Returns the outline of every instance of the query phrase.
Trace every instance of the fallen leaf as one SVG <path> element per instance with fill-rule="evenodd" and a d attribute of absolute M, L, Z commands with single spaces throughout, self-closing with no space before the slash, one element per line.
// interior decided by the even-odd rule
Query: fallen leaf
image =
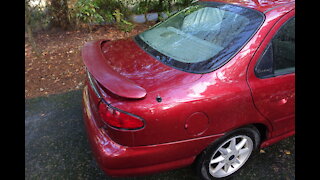
<path fill-rule="evenodd" d="M 290 151 L 286 150 L 284 150 L 284 153 L 288 155 L 292 154 L 291 153 Z"/>
<path fill-rule="evenodd" d="M 261 148 L 260 153 L 267 153 L 262 149 Z"/>
<path fill-rule="evenodd" d="M 273 170 L 276 172 L 280 171 L 279 170 L 279 168 L 275 166 L 273 166 Z"/>

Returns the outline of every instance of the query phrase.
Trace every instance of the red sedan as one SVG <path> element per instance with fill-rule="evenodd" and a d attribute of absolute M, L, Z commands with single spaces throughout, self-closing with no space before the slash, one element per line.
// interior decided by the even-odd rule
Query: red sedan
<path fill-rule="evenodd" d="M 88 72 L 88 79 L 83 92 L 83 101 L 84 119 L 89 140 L 96 159 L 101 168 L 110 176 L 129 176 L 152 173 L 181 167 L 196 163 L 196 169 L 199 176 L 205 179 L 225 178 L 234 175 L 247 161 L 253 150 L 264 147 L 295 134 L 295 2 L 290 0 L 253 1 L 229 0 L 225 1 L 200 1 L 170 17 L 146 31 L 134 37 L 115 41 L 103 40 L 87 43 L 82 49 L 82 57 Z"/>

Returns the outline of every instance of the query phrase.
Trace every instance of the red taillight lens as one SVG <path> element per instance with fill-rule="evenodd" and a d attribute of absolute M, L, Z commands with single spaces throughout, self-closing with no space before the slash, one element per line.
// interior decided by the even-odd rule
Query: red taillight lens
<path fill-rule="evenodd" d="M 99 113 L 102 118 L 104 122 L 113 127 L 122 129 L 126 129 L 130 130 L 142 128 L 144 125 L 143 121 L 142 120 L 138 118 L 125 113 L 119 111 L 114 108 L 112 108 L 108 107 L 105 103 L 101 102 L 99 105 Z"/>

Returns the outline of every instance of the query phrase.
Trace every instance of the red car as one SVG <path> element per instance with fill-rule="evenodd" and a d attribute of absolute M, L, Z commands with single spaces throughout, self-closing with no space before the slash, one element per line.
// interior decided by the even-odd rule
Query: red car
<path fill-rule="evenodd" d="M 227 0 L 229 1 L 201 1 L 177 13 L 146 31 L 131 38 L 115 41 L 103 40 L 87 43 L 82 50 L 82 57 L 88 72 L 88 80 L 83 92 L 83 100 L 84 120 L 89 140 L 96 159 L 100 167 L 110 176 L 131 176 L 152 173 L 181 167 L 196 163 L 197 174 L 204 179 L 224 178 L 235 174 L 247 161 L 253 150 L 264 147 L 295 134 L 295 2 L 290 0 L 258 1 Z"/>

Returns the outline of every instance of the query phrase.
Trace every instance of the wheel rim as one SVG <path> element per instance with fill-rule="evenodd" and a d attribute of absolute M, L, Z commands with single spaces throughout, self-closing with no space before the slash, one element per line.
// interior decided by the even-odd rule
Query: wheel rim
<path fill-rule="evenodd" d="M 210 160 L 209 165 L 209 173 L 214 177 L 220 178 L 228 176 L 235 172 L 243 166 L 250 156 L 253 149 L 253 143 L 250 137 L 244 135 L 240 135 L 231 138 L 225 141 L 214 153 Z"/>

